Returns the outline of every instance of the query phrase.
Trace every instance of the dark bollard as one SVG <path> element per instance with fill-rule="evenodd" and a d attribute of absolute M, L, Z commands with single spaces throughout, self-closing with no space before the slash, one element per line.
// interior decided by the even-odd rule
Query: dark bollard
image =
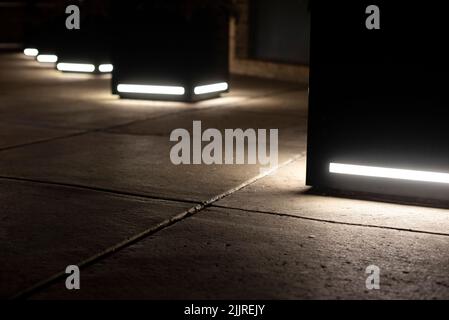
<path fill-rule="evenodd" d="M 114 3 L 113 12 L 115 31 L 113 42 L 113 60 L 114 68 L 112 84 L 112 91 L 122 97 L 133 98 L 193 101 L 216 97 L 229 90 L 228 34 L 229 11 L 219 4 L 225 1 L 200 1 L 172 0 L 170 1 L 128 1 L 121 4 Z"/>
<path fill-rule="evenodd" d="M 80 29 L 65 29 L 63 35 L 60 47 L 56 50 L 58 58 L 57 69 L 64 72 L 99 73 L 110 73 L 113 69 L 111 62 L 110 46 L 111 40 L 111 28 L 109 7 L 106 1 L 89 1 L 80 3 L 79 8 L 81 14 Z"/>
<path fill-rule="evenodd" d="M 447 96 L 449 65 L 449 50 L 445 40 L 449 31 L 444 8 L 437 1 L 421 6 L 415 6 L 403 1 L 377 1 L 374 7 L 370 1 L 348 1 L 330 2 L 319 8 L 319 1 L 313 1 L 312 6 L 312 32 L 307 180 L 307 184 L 324 190 L 359 195 L 364 194 L 394 201 L 402 199 L 415 203 L 428 203 L 449 202 L 449 102 Z"/>
<path fill-rule="evenodd" d="M 24 51 L 23 51 L 26 56 L 35 57 L 40 63 L 55 63 L 58 59 L 56 51 L 60 46 L 64 30 L 64 9 L 63 5 L 54 3 L 43 3 L 35 1 L 29 1 L 26 5 L 25 14 L 27 18 L 25 28 Z"/>

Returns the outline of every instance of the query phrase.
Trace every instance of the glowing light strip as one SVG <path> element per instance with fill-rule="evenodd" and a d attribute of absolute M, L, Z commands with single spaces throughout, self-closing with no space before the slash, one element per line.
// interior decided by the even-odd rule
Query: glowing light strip
<path fill-rule="evenodd" d="M 329 172 L 338 174 L 353 175 L 371 177 L 406 180 L 414 181 L 429 182 L 449 184 L 449 173 L 444 173 L 399 169 L 379 167 L 363 166 L 346 164 L 330 163 L 329 168 Z"/>
<path fill-rule="evenodd" d="M 99 71 L 103 73 L 108 73 L 113 71 L 113 65 L 111 64 L 103 64 L 99 65 Z"/>
<path fill-rule="evenodd" d="M 147 85 L 142 85 L 122 84 L 117 85 L 117 91 L 122 93 L 126 93 L 149 94 L 172 95 L 185 95 L 185 87 L 171 86 Z"/>
<path fill-rule="evenodd" d="M 37 57 L 37 61 L 44 63 L 54 63 L 58 61 L 58 57 L 55 55 L 38 55 Z"/>
<path fill-rule="evenodd" d="M 226 91 L 228 88 L 228 83 L 224 82 L 223 83 L 219 83 L 201 86 L 198 86 L 194 88 L 194 93 L 197 95 Z"/>
<path fill-rule="evenodd" d="M 23 49 L 25 50 L 23 51 L 26 56 L 32 57 L 36 57 L 39 53 L 38 49 L 32 48 L 25 48 L 27 49 Z"/>
<path fill-rule="evenodd" d="M 60 71 L 79 72 L 83 72 L 90 73 L 95 71 L 95 66 L 92 64 L 88 64 L 70 63 L 58 63 L 56 67 Z"/>

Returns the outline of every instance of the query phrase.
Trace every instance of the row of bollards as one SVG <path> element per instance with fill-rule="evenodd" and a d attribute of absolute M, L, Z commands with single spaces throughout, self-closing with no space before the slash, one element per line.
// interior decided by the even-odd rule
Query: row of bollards
<path fill-rule="evenodd" d="M 81 8 L 81 20 L 78 29 L 68 29 L 62 16 L 54 18 L 40 27 L 32 28 L 23 51 L 26 56 L 35 57 L 39 63 L 54 64 L 55 68 L 62 72 L 69 72 L 99 74 L 112 74 L 111 93 L 128 98 L 186 101 L 190 102 L 217 97 L 222 93 L 229 91 L 229 15 L 225 9 L 212 5 L 189 8 L 188 12 L 184 11 L 184 7 L 176 3 L 161 5 L 158 1 L 148 3 L 131 1 L 124 4 L 114 3 L 106 10 L 84 15 Z"/>

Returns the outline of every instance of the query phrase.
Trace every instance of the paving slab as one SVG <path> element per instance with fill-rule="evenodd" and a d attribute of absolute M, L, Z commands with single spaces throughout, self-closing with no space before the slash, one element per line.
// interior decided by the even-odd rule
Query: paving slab
<path fill-rule="evenodd" d="M 62 281 L 34 295 L 32 299 L 342 299 L 449 299 L 448 249 L 449 237 L 364 227 L 325 223 L 278 216 L 226 209 L 211 209 L 178 223 L 81 271 L 81 290 L 67 291 Z M 366 287 L 366 268 L 371 265 L 380 267 L 380 290 L 369 291 Z"/>
<path fill-rule="evenodd" d="M 0 115 L 3 121 L 16 124 L 32 125 L 38 127 L 81 129 L 85 130 L 106 128 L 112 126 L 125 124 L 130 122 L 158 116 L 185 108 L 187 104 L 175 103 L 136 103 L 123 101 L 110 93 L 110 78 L 103 76 L 95 76 L 72 74 L 64 74 L 51 69 L 47 68 L 42 70 L 27 70 L 22 77 L 16 77 L 12 83 L 0 83 Z M 34 73 L 41 78 L 37 79 L 32 78 Z"/>
<path fill-rule="evenodd" d="M 35 61 L 17 54 L 2 54 L 0 61 L 0 65 L 3 75 L 0 81 L 0 116 L 9 122 L 39 126 L 76 129 L 99 129 L 160 116 L 168 113 L 208 108 L 208 107 L 240 103 L 249 99 L 265 96 L 275 93 L 293 90 L 300 86 L 287 83 L 237 77 L 233 77 L 231 84 L 234 89 L 228 94 L 224 94 L 222 99 L 215 99 L 192 104 L 174 102 L 152 101 L 141 101 L 121 99 L 111 94 L 110 81 L 110 76 L 105 75 L 101 76 L 57 72 L 54 67 L 40 65 Z"/>
<path fill-rule="evenodd" d="M 312 219 L 318 219 L 353 224 L 360 224 L 401 229 L 410 229 L 424 232 L 449 234 L 449 210 L 444 209 L 370 201 L 315 195 L 310 193 L 311 189 L 305 185 L 306 158 L 302 158 L 289 165 L 282 168 L 275 173 L 216 203 L 216 205 L 231 208 L 239 208 L 245 210 L 260 211 L 297 216 Z"/>
<path fill-rule="evenodd" d="M 240 128 L 269 129 L 279 129 L 279 163 L 305 151 L 306 129 L 303 104 L 306 97 L 303 93 L 295 94 L 290 91 L 284 94 L 276 94 L 280 102 L 279 106 L 285 106 L 289 109 L 297 109 L 297 116 L 291 116 L 285 111 L 275 111 L 277 99 L 270 100 L 266 105 L 260 97 L 253 99 L 273 111 L 257 113 L 253 101 L 222 105 L 204 104 L 199 104 L 197 109 L 190 109 L 119 127 L 103 132 L 96 132 L 0 153 L 0 175 L 99 187 L 162 197 L 198 201 L 204 201 L 237 185 L 258 174 L 260 167 L 256 165 L 174 166 L 170 160 L 170 149 L 175 143 L 168 141 L 171 131 L 178 128 L 191 129 L 193 120 L 202 120 L 203 128 L 232 129 Z M 61 110 L 61 115 L 68 114 L 67 121 L 74 121 L 70 114 Z M 238 107 L 247 108 L 241 111 Z"/>
<path fill-rule="evenodd" d="M 171 199 L 198 201 L 203 201 L 228 190 L 259 174 L 260 165 L 190 165 L 176 166 L 170 162 L 170 151 L 171 147 L 168 137 L 150 136 L 123 135 L 100 133 L 91 133 L 83 135 L 29 146 L 22 148 L 0 152 L 0 176 L 22 178 L 96 187 Z M 284 146 L 280 144 L 280 161 L 285 161 L 294 155 L 297 150 L 290 145 Z"/>
<path fill-rule="evenodd" d="M 28 125 L 12 124 L 0 122 L 0 149 L 9 148 L 14 146 L 32 143 L 69 135 L 81 132 L 82 131 L 76 130 L 61 129 L 49 128 L 45 128 Z"/>
<path fill-rule="evenodd" d="M 303 130 L 302 135 L 295 136 L 299 140 L 305 140 L 307 125 L 307 110 L 304 106 L 307 101 L 307 96 L 301 91 L 295 91 L 281 94 L 276 94 L 268 98 L 255 98 L 249 101 L 242 101 L 223 105 L 213 108 L 194 110 L 180 114 L 171 114 L 159 119 L 152 119 L 108 130 L 110 132 L 143 135 L 164 135 L 169 136 L 172 130 L 179 128 L 192 129 L 192 121 L 201 121 L 203 125 L 203 130 L 209 128 L 216 128 L 223 132 L 227 129 L 279 129 L 280 138 L 280 142 L 284 142 L 283 132 L 288 128 L 298 128 Z"/>
<path fill-rule="evenodd" d="M 139 198 L 83 189 L 0 179 L 0 250 L 1 254 L 0 275 L 0 298 L 8 298 L 44 279 L 64 270 L 69 265 L 75 264 L 172 217 L 193 206 L 192 204 Z"/>

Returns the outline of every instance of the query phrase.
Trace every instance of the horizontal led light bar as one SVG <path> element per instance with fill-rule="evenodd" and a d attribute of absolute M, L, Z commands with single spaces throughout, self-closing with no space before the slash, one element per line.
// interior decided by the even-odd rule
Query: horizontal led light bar
<path fill-rule="evenodd" d="M 414 181 L 429 182 L 449 184 L 449 173 L 444 173 L 409 170 L 379 167 L 363 166 L 346 164 L 330 163 L 329 168 L 330 173 L 340 174 L 382 178 L 406 180 Z"/>
<path fill-rule="evenodd" d="M 194 88 L 194 93 L 197 95 L 212 93 L 221 92 L 225 91 L 229 88 L 228 83 L 224 82 L 220 83 L 212 84 L 208 85 L 198 86 Z"/>
<path fill-rule="evenodd" d="M 117 85 L 117 91 L 121 93 L 125 93 L 148 94 L 172 95 L 185 95 L 185 88 L 177 86 L 168 86 L 146 85 L 122 84 Z"/>
<path fill-rule="evenodd" d="M 39 53 L 38 49 L 32 48 L 27 48 L 25 49 L 24 50 L 24 54 L 27 56 L 32 57 L 36 57 Z"/>
<path fill-rule="evenodd" d="M 99 65 L 99 71 L 103 73 L 108 73 L 113 71 L 113 65 L 111 64 L 103 64 Z"/>
<path fill-rule="evenodd" d="M 92 64 L 69 63 L 58 63 L 56 67 L 60 71 L 77 72 L 81 72 L 90 73 L 95 71 L 95 66 Z"/>
<path fill-rule="evenodd" d="M 58 57 L 56 55 L 52 55 L 42 54 L 44 55 L 39 55 L 37 56 L 37 60 L 38 62 L 47 63 L 54 63 L 58 61 Z"/>

